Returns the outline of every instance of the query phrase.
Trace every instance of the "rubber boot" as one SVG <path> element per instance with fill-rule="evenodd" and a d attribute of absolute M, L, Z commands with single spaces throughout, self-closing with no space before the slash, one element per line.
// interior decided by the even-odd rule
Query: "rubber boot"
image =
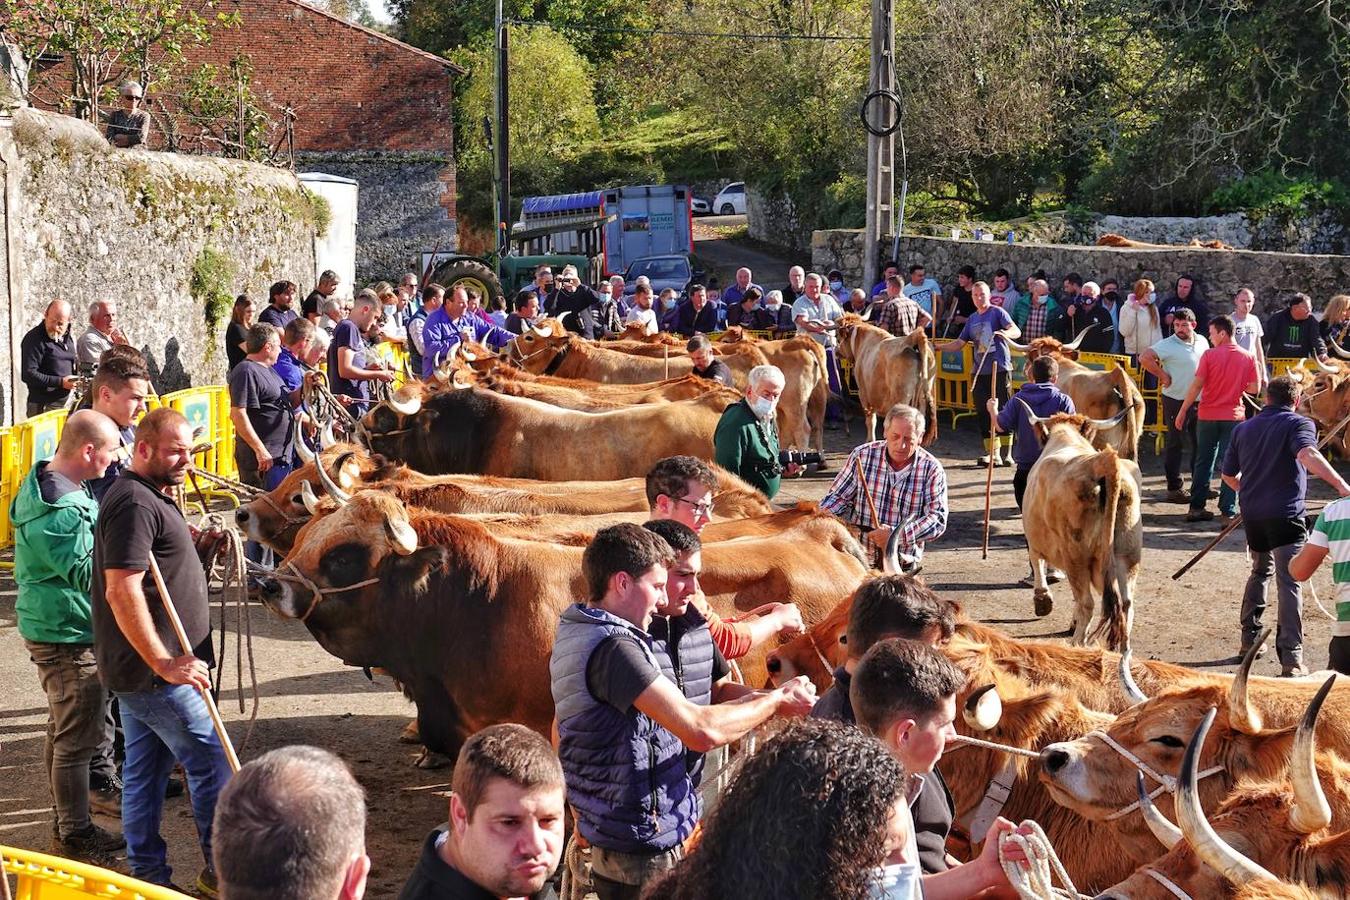
<path fill-rule="evenodd" d="M 1002 449 L 1002 454 L 998 462 L 999 466 L 1012 466 L 1014 461 L 1012 454 L 1013 435 L 1002 435 L 998 439 Z"/>
<path fill-rule="evenodd" d="M 986 453 L 977 460 L 977 464 L 982 467 L 987 467 L 990 462 L 990 458 L 991 452 L 994 456 L 994 464 L 999 466 L 1000 462 L 998 455 L 998 445 L 996 441 L 992 442 L 987 437 L 983 442 Z"/>

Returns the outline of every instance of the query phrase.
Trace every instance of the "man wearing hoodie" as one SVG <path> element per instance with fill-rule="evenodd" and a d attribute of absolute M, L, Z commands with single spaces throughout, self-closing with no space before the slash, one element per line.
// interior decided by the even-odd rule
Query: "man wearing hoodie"
<path fill-rule="evenodd" d="M 1262 340 L 1266 358 L 1271 359 L 1289 358 L 1295 359 L 1313 356 L 1325 362 L 1327 357 L 1327 346 L 1321 335 L 1318 323 L 1312 315 L 1312 304 L 1308 294 L 1296 293 L 1288 300 L 1286 308 L 1272 315 L 1265 325 Z"/>
<path fill-rule="evenodd" d="M 1178 309 L 1185 308 L 1192 310 L 1195 320 L 1195 332 L 1202 335 L 1208 334 L 1209 312 L 1207 305 L 1197 289 L 1194 280 L 1191 276 L 1183 274 L 1177 278 L 1173 292 L 1162 299 L 1159 305 L 1159 311 L 1162 318 L 1164 336 L 1171 334 L 1175 314 Z"/>
<path fill-rule="evenodd" d="M 44 751 L 46 774 L 56 810 L 56 853 L 104 867 L 116 867 L 116 853 L 126 845 L 121 837 L 97 827 L 90 818 L 91 798 L 99 810 L 117 815 L 119 799 L 90 795 L 90 764 L 107 736 L 106 693 L 99 680 L 93 648 L 90 591 L 97 503 L 83 482 L 103 476 L 119 446 L 119 433 L 111 418 L 92 410 L 80 410 L 67 419 L 54 457 L 31 468 L 9 510 L 15 529 L 15 580 L 18 586 L 17 623 L 48 699 L 48 721 Z"/>

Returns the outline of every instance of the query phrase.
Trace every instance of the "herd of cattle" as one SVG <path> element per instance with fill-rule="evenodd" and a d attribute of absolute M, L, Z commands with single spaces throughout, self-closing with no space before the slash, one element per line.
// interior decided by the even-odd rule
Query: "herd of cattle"
<path fill-rule="evenodd" d="M 547 663 L 559 614 L 585 594 L 579 559 L 598 528 L 649 518 L 643 475 L 662 457 L 682 453 L 712 459 L 712 434 L 722 410 L 740 394 L 692 375 L 683 348 L 657 340 L 589 343 L 547 321 L 513 341 L 501 358 L 472 345 L 439 364 L 435 379 L 406 387 L 364 416 L 353 443 L 324 447 L 275 489 L 239 509 L 236 522 L 249 538 L 271 545 L 282 559 L 267 582 L 263 600 L 276 614 L 299 620 L 327 651 L 348 665 L 387 671 L 414 702 L 425 761 L 453 756 L 467 736 L 492 723 L 519 721 L 548 736 L 554 718 Z M 1039 422 L 1046 448 L 1028 484 L 1024 514 L 1039 599 L 1049 600 L 1044 566 L 1064 568 L 1075 598 L 1074 645 L 1018 640 L 964 617 L 945 651 L 967 674 L 957 731 L 1041 754 L 1038 760 L 968 743 L 951 746 L 941 765 L 956 804 L 958 830 L 978 841 L 994 815 L 1041 822 L 1077 886 L 1117 898 L 1347 896 L 1350 889 L 1350 762 L 1350 685 L 1247 677 L 1251 657 L 1236 676 L 1206 674 L 1161 661 L 1130 661 L 1127 638 L 1142 544 L 1137 447 L 1144 419 L 1140 393 L 1122 372 L 1094 372 L 1073 362 L 1075 348 L 1042 339 L 1025 349 L 1061 359 L 1060 383 L 1082 413 Z M 713 609 L 728 617 L 772 602 L 796 602 L 810 630 L 797 639 L 740 661 L 746 682 L 760 684 L 805 674 L 823 691 L 845 656 L 841 642 L 853 591 L 874 572 L 847 526 L 808 503 L 781 511 L 734 474 L 719 469 L 713 521 L 704 531 L 702 587 Z M 872 417 L 900 401 L 922 409 L 936 438 L 933 350 L 921 331 L 898 339 L 851 315 L 838 328 L 840 357 L 850 361 L 863 408 Z M 732 333 L 718 347 L 742 390 L 748 369 L 770 361 L 788 380 L 777 415 L 785 446 L 820 446 L 828 386 L 821 346 L 810 340 L 762 341 Z M 1350 377 L 1319 371 L 1316 380 L 1342 378 L 1322 394 L 1350 390 Z M 992 691 L 1002 703 L 996 723 L 982 713 Z M 1098 635 L 1125 655 L 1086 644 Z"/>

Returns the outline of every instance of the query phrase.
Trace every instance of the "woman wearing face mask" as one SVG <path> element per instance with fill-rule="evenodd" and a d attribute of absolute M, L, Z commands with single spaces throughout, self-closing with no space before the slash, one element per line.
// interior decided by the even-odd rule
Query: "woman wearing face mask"
<path fill-rule="evenodd" d="M 735 779 L 704 824 L 702 839 L 690 855 L 647 890 L 647 900 L 719 900 L 723 898 L 763 897 L 778 900 L 870 900 L 919 900 L 918 866 L 903 849 L 908 832 L 907 781 L 899 765 L 878 742 L 853 727 L 825 720 L 805 719 L 786 728 L 745 761 Z"/>
<path fill-rule="evenodd" d="M 792 463 L 785 468 L 779 463 L 779 446 L 775 417 L 777 403 L 785 385 L 785 376 L 776 366 L 755 366 L 748 374 L 746 394 L 740 401 L 728 407 L 721 417 L 714 434 L 715 462 L 742 478 L 771 498 L 779 491 L 781 475 L 794 476 L 801 466 Z"/>
<path fill-rule="evenodd" d="M 1138 355 L 1162 339 L 1161 325 L 1154 283 L 1147 279 L 1141 279 L 1135 282 L 1133 291 L 1128 295 L 1126 302 L 1119 311 L 1119 330 L 1125 352 L 1137 365 Z"/>
<path fill-rule="evenodd" d="M 765 296 L 760 314 L 758 329 L 775 331 L 775 338 L 780 338 L 794 336 L 796 332 L 796 326 L 791 313 L 791 306 L 785 302 L 782 292 L 778 290 L 772 290 Z"/>

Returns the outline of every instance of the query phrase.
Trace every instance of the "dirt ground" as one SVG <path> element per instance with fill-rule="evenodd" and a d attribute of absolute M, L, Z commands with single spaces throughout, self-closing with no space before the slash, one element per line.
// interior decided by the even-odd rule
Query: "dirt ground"
<path fill-rule="evenodd" d="M 241 715 L 236 700 L 234 654 L 230 649 L 221 708 L 244 760 L 285 744 L 306 743 L 329 748 L 348 761 L 369 795 L 368 850 L 374 862 L 368 897 L 395 897 L 411 868 L 426 832 L 445 819 L 448 770 L 422 771 L 412 767 L 415 749 L 396 740 L 413 709 L 386 679 L 373 682 L 326 654 L 299 624 L 280 620 L 255 607 L 251 617 L 262 704 L 255 729 L 245 745 L 247 715 Z M 1142 461 L 1145 478 L 1145 557 L 1137 594 L 1133 642 L 1137 655 L 1230 672 L 1238 642 L 1237 617 L 1247 566 L 1242 534 L 1235 534 L 1177 583 L 1170 575 L 1219 530 L 1217 522 L 1193 526 L 1182 522 L 1186 507 L 1159 502 L 1163 489 L 1161 463 L 1148 441 Z M 1014 584 L 1028 569 L 1011 488 L 1011 469 L 996 469 L 989 559 L 981 560 L 980 547 L 985 472 L 973 464 L 980 442 L 969 417 L 953 433 L 949 415 L 943 413 L 939 441 L 933 449 L 948 469 L 951 515 L 947 533 L 927 554 L 925 577 L 934 588 L 961 601 L 971 615 L 1022 637 L 1055 637 L 1068 626 L 1071 613 L 1068 589 L 1056 589 L 1056 610 L 1044 620 L 1034 616 L 1030 590 Z M 7 570 L 0 572 L 0 780 L 0 843 L 45 851 L 50 846 L 50 802 L 40 765 L 46 702 L 14 624 L 15 589 Z M 179 798 L 166 804 L 165 832 L 177 881 L 191 885 L 202 863 L 187 802 Z M 779 501 L 819 500 L 848 449 L 860 440 L 861 421 L 854 421 L 852 439 L 837 431 L 828 435 L 832 472 L 786 482 Z M 1313 669 L 1325 667 L 1331 620 L 1309 602 L 1304 605 L 1306 662 Z M 1325 606 L 1333 601 L 1328 567 L 1314 581 Z M 1317 481 L 1309 492 L 1314 509 L 1334 495 Z M 1273 652 L 1255 665 L 1260 674 L 1278 674 Z M 118 821 L 99 819 L 102 825 L 116 829 Z"/>

